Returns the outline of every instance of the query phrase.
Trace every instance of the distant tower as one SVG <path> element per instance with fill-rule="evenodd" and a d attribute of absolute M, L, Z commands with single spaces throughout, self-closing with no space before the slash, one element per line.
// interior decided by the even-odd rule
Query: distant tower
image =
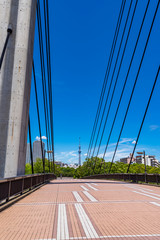
<path fill-rule="evenodd" d="M 79 167 L 81 164 L 81 151 L 80 138 L 79 139 L 79 152 L 78 150 L 79 158 Z"/>

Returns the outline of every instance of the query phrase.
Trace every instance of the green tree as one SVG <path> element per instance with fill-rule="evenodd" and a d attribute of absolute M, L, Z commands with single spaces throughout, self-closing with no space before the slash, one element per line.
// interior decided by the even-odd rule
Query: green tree
<path fill-rule="evenodd" d="M 29 164 L 28 162 L 25 166 L 25 174 L 27 175 L 32 174 L 32 170 L 30 162 Z"/>

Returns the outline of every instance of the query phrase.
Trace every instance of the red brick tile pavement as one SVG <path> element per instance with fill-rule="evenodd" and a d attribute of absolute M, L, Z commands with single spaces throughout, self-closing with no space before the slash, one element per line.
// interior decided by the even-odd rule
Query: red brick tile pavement
<path fill-rule="evenodd" d="M 126 184 L 122 182 L 118 182 L 101 180 L 81 180 L 64 179 L 60 180 L 56 180 L 34 192 L 2 212 L 0 214 L 0 240 L 24 240 L 57 239 L 57 228 L 66 224 L 69 234 L 70 239 L 90 239 L 133 240 L 160 240 L 160 207 L 152 204 L 151 202 L 155 202 L 160 204 L 160 200 L 151 197 L 156 197 L 160 199 L 160 188 L 149 186 L 133 184 Z M 67 224 L 64 219 L 65 218 L 61 218 L 62 222 L 58 225 L 58 209 L 59 204 L 63 204 L 65 206 L 67 218 Z M 84 186 L 89 189 L 89 193 L 96 199 L 99 201 L 93 202 L 83 193 L 84 189 L 80 186 Z M 84 202 L 78 203 L 73 194 L 74 190 L 80 195 Z M 99 191 L 96 191 L 87 186 L 86 182 L 89 183 Z M 134 191 L 147 194 L 148 196 L 135 193 Z M 97 185 L 92 185 L 93 181 L 97 183 Z M 79 211 L 75 208 L 78 207 Z"/>

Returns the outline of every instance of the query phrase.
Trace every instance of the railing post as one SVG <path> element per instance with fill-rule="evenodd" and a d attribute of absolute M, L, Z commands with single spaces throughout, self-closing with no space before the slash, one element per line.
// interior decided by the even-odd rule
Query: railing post
<path fill-rule="evenodd" d="M 136 183 L 138 183 L 138 174 L 136 174 Z"/>
<path fill-rule="evenodd" d="M 156 182 L 158 186 L 158 174 L 156 174 Z"/>
<path fill-rule="evenodd" d="M 131 181 L 131 175 L 129 173 L 129 181 Z"/>
<path fill-rule="evenodd" d="M 11 181 L 9 181 L 9 187 L 8 192 L 8 196 L 6 200 L 6 202 L 8 202 L 10 197 L 11 187 Z"/>
<path fill-rule="evenodd" d="M 145 175 L 145 183 L 148 183 L 148 180 L 146 172 Z"/>
<path fill-rule="evenodd" d="M 30 188 L 31 191 L 32 188 L 32 178 L 31 176 Z"/>
<path fill-rule="evenodd" d="M 22 178 L 22 189 L 21 196 L 23 194 L 24 184 L 24 178 Z"/>

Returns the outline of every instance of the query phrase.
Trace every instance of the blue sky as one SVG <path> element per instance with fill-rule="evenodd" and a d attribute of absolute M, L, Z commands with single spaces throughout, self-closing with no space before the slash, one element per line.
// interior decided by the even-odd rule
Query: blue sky
<path fill-rule="evenodd" d="M 83 0 L 79 1 L 71 0 L 49 0 L 50 20 L 51 46 L 52 74 L 53 101 L 55 150 L 55 158 L 64 162 L 78 163 L 78 151 L 79 137 L 81 137 L 82 155 L 82 160 L 84 160 L 88 147 L 97 108 L 104 77 L 106 69 L 117 20 L 121 4 L 121 0 Z M 159 8 L 142 67 L 124 129 L 119 147 L 117 152 L 116 159 L 127 156 L 132 151 L 138 132 L 153 83 L 160 61 L 160 30 L 159 26 L 160 16 L 160 10 Z M 106 154 L 106 160 L 110 160 L 112 156 L 129 99 L 131 91 L 140 61 L 153 16 L 158 0 L 150 1 L 150 3 L 146 18 L 131 70 L 126 88 L 108 150 Z M 146 154 L 154 154 L 160 161 L 160 112 L 158 107 L 160 106 L 160 77 L 159 77 L 138 144 L 137 150 L 146 150 Z M 108 136 L 122 88 L 142 19 L 148 0 L 138 1 L 136 13 L 131 31 L 117 85 L 111 111 L 108 120 L 100 152 L 100 157 L 103 152 Z M 41 73 L 40 67 L 38 38 L 36 25 L 35 37 L 34 56 L 38 88 L 38 95 L 41 113 L 42 136 L 46 136 L 44 121 L 44 114 L 42 98 Z M 34 141 L 39 134 L 34 92 L 33 83 L 32 81 L 30 112 L 32 132 L 32 138 Z M 120 41 L 130 1 L 127 1 L 125 8 L 116 49 L 113 61 L 115 64 L 115 59 Z M 128 30 L 135 1 L 133 0 L 131 12 L 127 29 Z M 43 5 L 41 0 L 41 12 Z M 112 65 L 111 72 L 112 73 L 114 65 Z M 109 83 L 111 78 L 110 74 Z"/>

